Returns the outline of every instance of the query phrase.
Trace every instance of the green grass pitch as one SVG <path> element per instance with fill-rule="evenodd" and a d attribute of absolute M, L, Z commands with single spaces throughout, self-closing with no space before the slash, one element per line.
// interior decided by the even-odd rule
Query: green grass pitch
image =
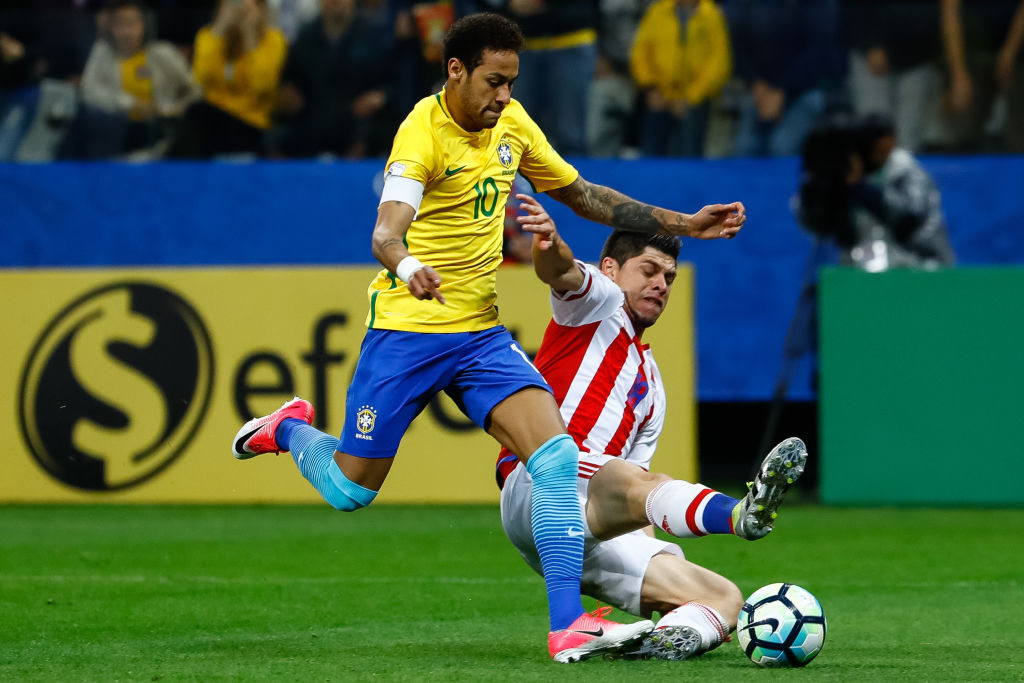
<path fill-rule="evenodd" d="M 763 584 L 786 579 L 815 592 L 827 613 L 829 629 L 824 651 L 804 670 L 760 670 L 744 658 L 734 641 L 696 660 L 674 663 L 591 660 L 577 665 L 555 665 L 546 655 L 546 606 L 542 581 L 523 564 L 502 533 L 495 507 L 375 507 L 349 515 L 322 507 L 0 506 L 0 681 L 240 681 L 529 680 L 560 681 L 680 680 L 993 681 L 1024 680 L 1024 510 L 837 509 L 795 504 L 782 510 L 776 533 L 759 542 L 719 536 L 682 542 L 690 558 L 732 578 L 746 595 Z"/>

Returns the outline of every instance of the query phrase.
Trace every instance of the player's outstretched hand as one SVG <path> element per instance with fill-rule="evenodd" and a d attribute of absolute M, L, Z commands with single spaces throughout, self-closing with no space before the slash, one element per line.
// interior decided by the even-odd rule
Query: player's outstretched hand
<path fill-rule="evenodd" d="M 690 217 L 690 236 L 700 239 L 731 239 L 739 232 L 746 220 L 746 211 L 742 203 L 738 202 L 727 204 L 715 204 L 702 207 L 699 211 Z"/>
<path fill-rule="evenodd" d="M 408 284 L 409 290 L 417 299 L 424 300 L 436 299 L 441 305 L 446 304 L 446 300 L 440 291 L 441 278 L 435 270 L 429 266 L 424 266 L 413 274 Z"/>
<path fill-rule="evenodd" d="M 529 195 L 523 194 L 515 194 L 516 198 L 522 201 L 519 207 L 524 213 L 516 218 L 523 230 L 534 235 L 534 242 L 540 250 L 550 249 L 557 241 L 557 232 L 553 221 L 544 208 L 536 199 Z"/>

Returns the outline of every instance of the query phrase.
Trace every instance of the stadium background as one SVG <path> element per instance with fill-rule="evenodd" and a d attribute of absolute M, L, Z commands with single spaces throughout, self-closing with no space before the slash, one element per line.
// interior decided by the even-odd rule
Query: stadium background
<path fill-rule="evenodd" d="M 219 421 L 226 435 L 247 409 L 259 414 L 293 391 L 330 399 L 326 424 L 339 431 L 346 378 L 355 355 L 365 310 L 365 282 L 373 267 L 368 245 L 382 163 L 363 163 L 64 164 L 0 167 L 0 201 L 5 207 L 4 290 L 31 292 L 33 296 L 5 296 L 8 319 L 22 321 L 9 334 L 3 369 L 14 387 L 44 329 L 68 303 L 90 290 L 122 280 L 156 280 L 186 292 L 202 312 L 214 300 L 234 331 L 230 343 L 218 332 L 213 347 L 221 372 L 214 386 L 212 411 L 220 419 L 203 422 L 204 435 Z M 1011 431 L 1015 390 L 1023 377 L 1021 355 L 1010 352 L 1019 334 L 1020 316 L 1014 314 L 1024 254 L 1019 188 L 1024 186 L 1024 161 L 1018 157 L 930 157 L 924 161 L 942 191 L 960 270 L 916 274 L 918 296 L 911 305 L 905 281 L 893 273 L 832 278 L 835 287 L 821 300 L 837 302 L 823 317 L 835 327 L 825 338 L 838 340 L 824 351 L 821 390 L 830 440 L 818 443 L 815 354 L 800 355 L 777 432 L 804 434 L 825 468 L 833 457 L 836 484 L 824 487 L 835 502 L 1021 503 L 1021 494 L 994 485 L 1022 473 Z M 759 456 L 786 335 L 815 246 L 811 238 L 799 229 L 788 206 L 800 171 L 795 160 L 609 161 L 574 159 L 584 176 L 650 202 L 689 207 L 721 199 L 743 199 L 751 217 L 740 238 L 728 243 L 686 242 L 682 258 L 693 265 L 693 292 L 678 291 L 671 309 L 683 331 L 655 345 L 662 363 L 676 355 L 697 373 L 669 384 L 675 408 L 687 421 L 699 414 L 697 427 L 664 439 L 664 453 L 679 452 L 679 462 L 662 460 L 668 472 L 726 482 L 741 480 Z M 311 277 L 299 289 L 320 315 L 341 312 L 345 322 L 329 321 L 321 334 L 346 336 L 341 343 L 348 360 L 315 383 L 301 354 L 316 343 L 316 314 L 290 323 L 288 285 L 290 274 Z M 843 487 L 844 464 L 860 450 L 908 464 L 881 495 Z M 939 453 L 958 454 L 980 445 L 989 456 L 963 486 L 920 493 L 922 472 L 947 472 Z M 581 257 L 595 259 L 606 231 L 547 201 L 556 220 Z M 249 367 L 255 400 L 243 402 L 228 389 L 245 357 L 276 346 L 296 349 L 281 361 L 260 358 Z M 526 277 L 502 290 L 503 310 L 533 312 L 545 295 Z M 485 438 L 467 442 L 478 482 L 489 481 L 490 449 Z M 25 500 L 27 489 L 18 477 L 6 477 L 7 499 Z M 864 378 L 830 390 L 830 367 Z M 24 397 L 7 393 L 6 418 L 13 429 Z M 544 325 L 543 316 L 528 323 L 523 342 L 529 347 Z M 188 458 L 221 458 L 212 440 Z M 850 304 L 870 289 L 873 303 L 856 314 Z M 948 282 L 962 271 L 976 273 L 969 288 Z M 5 457 L 31 462 L 23 441 Z M 437 465 L 437 452 L 413 465 L 422 473 Z M 277 368 L 283 364 L 294 383 L 279 386 Z M 923 311 L 916 323 L 907 323 L 902 308 Z M 489 489 L 461 500 L 494 500 Z M 430 500 L 446 500 L 443 490 L 427 487 Z M 134 491 L 143 501 L 156 476 Z M 896 397 L 882 411 L 872 396 Z M 813 496 L 817 484 L 813 471 L 804 487 Z M 700 465 L 694 461 L 693 435 L 699 440 Z M 251 476 L 240 466 L 227 478 Z M 988 405 L 985 411 L 963 409 L 978 402 Z M 344 266 L 334 277 L 325 265 Z M 908 372 L 924 384 L 907 384 Z M 40 474 L 34 462 L 22 472 Z M 161 477 L 173 476 L 173 462 Z"/>

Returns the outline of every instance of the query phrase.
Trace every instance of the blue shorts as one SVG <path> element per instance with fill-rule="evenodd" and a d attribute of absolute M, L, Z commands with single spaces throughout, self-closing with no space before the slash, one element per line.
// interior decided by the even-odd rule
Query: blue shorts
<path fill-rule="evenodd" d="M 363 341 L 358 362 L 347 394 L 345 420 L 339 447 L 342 452 L 364 458 L 394 457 L 402 437 L 412 421 L 440 390 L 446 392 L 472 421 L 483 428 L 492 409 L 504 399 L 522 389 L 532 387 L 552 390 L 505 327 L 500 326 L 483 331 L 458 333 L 422 333 L 388 330 L 369 329 Z"/>

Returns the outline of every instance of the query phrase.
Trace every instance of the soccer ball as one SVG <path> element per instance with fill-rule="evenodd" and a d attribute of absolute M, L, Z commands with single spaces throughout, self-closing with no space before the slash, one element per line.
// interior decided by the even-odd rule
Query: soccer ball
<path fill-rule="evenodd" d="M 743 653 L 756 664 L 763 667 L 797 667 L 807 665 L 823 648 L 826 632 L 826 619 L 820 603 L 810 592 L 803 588 L 789 583 L 775 583 L 760 588 L 747 598 L 740 612 L 737 627 L 738 643 Z"/>

